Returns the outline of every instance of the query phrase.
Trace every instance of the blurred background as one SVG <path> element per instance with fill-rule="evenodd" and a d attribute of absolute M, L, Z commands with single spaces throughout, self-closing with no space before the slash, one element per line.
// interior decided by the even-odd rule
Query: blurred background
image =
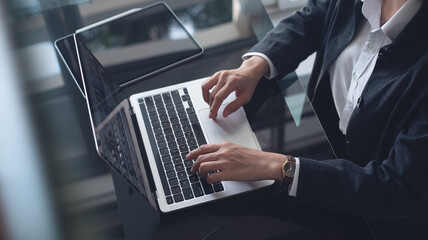
<path fill-rule="evenodd" d="M 94 147 L 84 99 L 56 52 L 53 44 L 54 40 L 73 32 L 78 28 L 111 16 L 142 3 L 144 0 L 13 0 L 0 0 L 0 73 L 2 78 L 0 88 L 0 239 L 24 240 L 29 239 L 124 239 L 123 232 L 110 171 L 98 157 Z M 224 0 L 222 6 L 210 4 L 209 0 L 200 1 L 180 1 L 182 13 L 177 15 L 186 23 L 194 23 L 196 32 L 224 24 L 232 20 L 234 0 Z M 265 0 L 263 2 L 275 26 L 284 17 L 291 14 L 305 4 L 306 0 Z M 225 15 L 222 21 L 199 25 L 199 18 L 210 11 L 222 11 Z M 297 70 L 300 79 L 308 79 L 314 57 L 309 57 Z M 192 15 L 185 9 L 198 9 Z M 70 21 L 58 21 L 58 19 L 70 19 Z"/>

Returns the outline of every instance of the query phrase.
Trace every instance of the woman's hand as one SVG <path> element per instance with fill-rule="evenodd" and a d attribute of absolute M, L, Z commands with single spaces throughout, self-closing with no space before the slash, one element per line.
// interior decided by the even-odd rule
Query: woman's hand
<path fill-rule="evenodd" d="M 220 71 L 216 73 L 202 84 L 202 91 L 204 100 L 210 105 L 210 111 L 209 118 L 216 119 L 218 110 L 224 101 L 231 93 L 235 91 L 236 99 L 227 105 L 223 112 L 223 116 L 226 117 L 237 110 L 243 105 L 249 102 L 253 94 L 258 82 L 264 74 L 266 74 L 269 70 L 269 65 L 262 57 L 254 56 L 243 62 L 241 66 L 237 69 Z"/>
<path fill-rule="evenodd" d="M 259 150 L 247 148 L 233 143 L 222 143 L 218 144 L 213 144 L 203 145 L 197 149 L 189 153 L 186 157 L 188 160 L 197 159 L 191 170 L 193 173 L 198 172 L 200 176 L 207 177 L 207 182 L 210 184 L 217 182 L 228 180 L 239 181 L 268 180 L 266 179 L 278 180 L 282 180 L 282 165 L 286 160 L 284 155 L 273 153 L 264 152 Z M 219 172 L 212 172 L 217 170 Z"/>

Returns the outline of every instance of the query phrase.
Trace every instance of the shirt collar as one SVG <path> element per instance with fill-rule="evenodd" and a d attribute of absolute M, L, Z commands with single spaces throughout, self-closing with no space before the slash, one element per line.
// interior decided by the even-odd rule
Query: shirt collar
<path fill-rule="evenodd" d="M 423 4 L 423 0 L 409 0 L 394 14 L 392 18 L 381 27 L 380 26 L 380 19 L 382 3 L 383 0 L 362 0 L 363 4 L 362 11 L 363 14 L 366 18 L 371 26 L 372 31 L 376 31 L 380 28 L 391 41 L 393 41 L 405 27 L 416 14 L 419 10 Z"/>

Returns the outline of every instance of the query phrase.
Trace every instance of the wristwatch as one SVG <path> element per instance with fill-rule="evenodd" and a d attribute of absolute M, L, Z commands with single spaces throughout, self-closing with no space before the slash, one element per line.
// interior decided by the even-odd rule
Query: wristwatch
<path fill-rule="evenodd" d="M 294 178 L 295 171 L 296 167 L 296 161 L 294 157 L 289 155 L 286 155 L 286 160 L 282 166 L 282 182 L 281 182 L 283 186 L 287 186 L 291 184 Z"/>

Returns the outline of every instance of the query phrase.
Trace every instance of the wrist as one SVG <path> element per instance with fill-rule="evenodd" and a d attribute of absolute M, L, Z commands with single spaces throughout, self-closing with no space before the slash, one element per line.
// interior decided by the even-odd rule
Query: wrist
<path fill-rule="evenodd" d="M 263 58 L 258 56 L 253 56 L 248 59 L 243 61 L 243 62 L 240 67 L 240 68 L 244 69 L 249 72 L 251 76 L 256 76 L 258 81 L 262 76 L 263 76 L 269 72 L 269 65 L 267 61 Z"/>
<path fill-rule="evenodd" d="M 284 155 L 280 154 L 272 153 L 272 158 L 268 165 L 267 169 L 269 170 L 269 179 L 275 180 L 278 181 L 282 181 L 283 177 L 283 173 L 282 169 L 283 165 L 287 158 Z"/>

